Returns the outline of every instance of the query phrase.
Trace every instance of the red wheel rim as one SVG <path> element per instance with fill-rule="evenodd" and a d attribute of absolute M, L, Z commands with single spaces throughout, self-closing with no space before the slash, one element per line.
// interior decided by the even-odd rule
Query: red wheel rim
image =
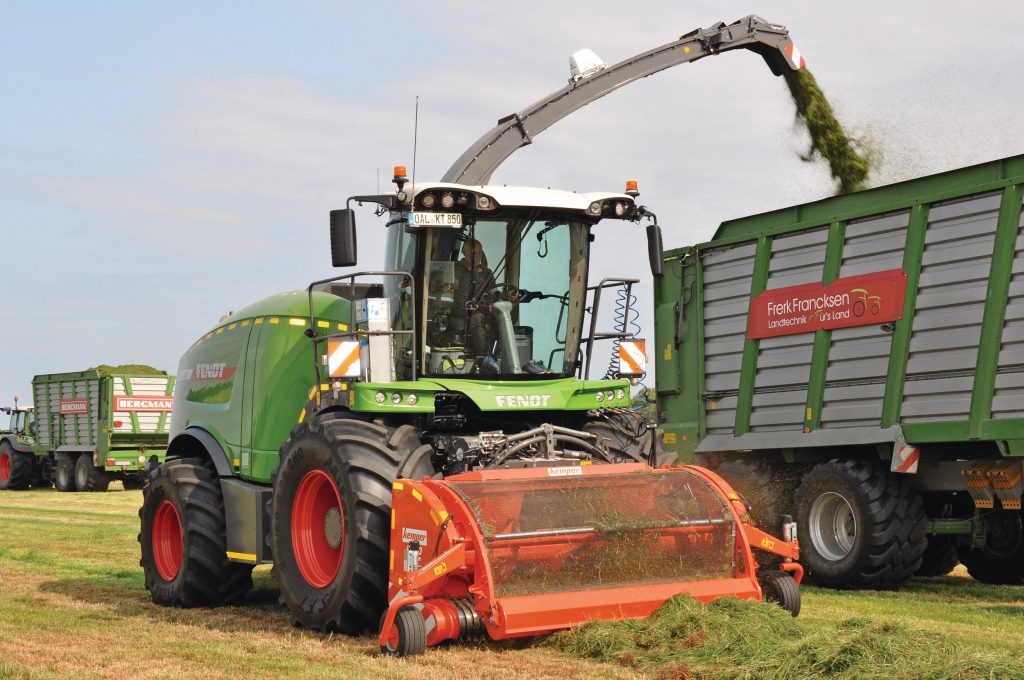
<path fill-rule="evenodd" d="M 0 482 L 6 484 L 9 480 L 10 476 L 11 464 L 10 455 L 6 452 L 0 453 Z"/>
<path fill-rule="evenodd" d="M 293 503 L 291 522 L 293 550 L 299 571 L 308 584 L 316 588 L 325 588 L 334 581 L 340 568 L 344 546 L 344 519 L 339 492 L 332 478 L 323 470 L 313 470 L 305 475 L 300 482 Z M 338 531 L 337 536 L 328 536 L 329 531 L 333 534 Z M 332 547 L 333 537 L 337 545 Z"/>
<path fill-rule="evenodd" d="M 181 568 L 183 548 L 182 530 L 178 511 L 173 502 L 164 499 L 157 508 L 153 519 L 152 536 L 152 544 L 154 559 L 159 574 L 166 581 L 171 581 L 176 578 Z"/>
<path fill-rule="evenodd" d="M 396 617 L 389 632 L 386 642 L 387 649 L 393 651 L 398 648 L 399 638 L 399 634 L 397 622 L 397 614 Z"/>

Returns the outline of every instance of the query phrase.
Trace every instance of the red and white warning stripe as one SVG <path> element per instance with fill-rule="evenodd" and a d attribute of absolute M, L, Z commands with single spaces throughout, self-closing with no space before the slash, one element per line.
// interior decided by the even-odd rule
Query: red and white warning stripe
<path fill-rule="evenodd" d="M 361 369 L 360 364 L 360 344 L 358 340 L 328 339 L 328 346 L 327 350 L 329 375 L 333 378 L 359 378 Z"/>
<path fill-rule="evenodd" d="M 619 345 L 618 356 L 618 372 L 620 376 L 631 375 L 635 376 L 644 375 L 646 372 L 646 363 L 645 340 L 641 339 L 634 339 L 632 340 L 622 340 Z"/>
<path fill-rule="evenodd" d="M 920 450 L 914 446 L 904 444 L 899 446 L 895 449 L 891 464 L 891 471 L 899 473 L 916 474 L 917 472 L 920 455 Z"/>
<path fill-rule="evenodd" d="M 794 64 L 796 64 L 798 69 L 801 69 L 805 67 L 806 62 L 800 51 L 792 41 L 784 48 Z"/>

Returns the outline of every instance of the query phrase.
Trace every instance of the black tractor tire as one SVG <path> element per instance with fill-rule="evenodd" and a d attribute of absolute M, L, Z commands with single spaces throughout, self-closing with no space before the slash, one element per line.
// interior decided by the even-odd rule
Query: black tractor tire
<path fill-rule="evenodd" d="M 804 468 L 773 461 L 744 459 L 729 459 L 717 467 L 714 471 L 726 480 L 750 507 L 750 515 L 754 525 L 769 534 L 780 536 L 783 514 L 793 515 L 793 495 L 801 479 Z"/>
<path fill-rule="evenodd" d="M 81 454 L 75 462 L 74 473 L 74 483 L 78 491 L 95 491 L 99 492 L 106 491 L 110 483 L 110 477 L 105 470 L 99 468 L 93 465 L 90 454 Z"/>
<path fill-rule="evenodd" d="M 1024 585 L 1024 522 L 1021 511 L 1005 510 L 998 510 L 985 515 L 986 544 L 979 548 L 959 550 L 959 560 L 974 579 L 987 584 L 1010 585 Z"/>
<path fill-rule="evenodd" d="M 121 479 L 124 490 L 141 490 L 145 484 L 145 480 L 143 477 L 135 475 L 127 474 Z"/>
<path fill-rule="evenodd" d="M 824 586 L 890 589 L 899 587 L 919 569 L 927 543 L 927 521 L 921 496 L 913 489 L 907 477 L 893 473 L 871 460 L 830 460 L 815 466 L 804 478 L 797 490 L 794 501 L 801 551 L 801 561 L 813 581 Z"/>
<path fill-rule="evenodd" d="M 139 511 L 141 560 L 146 586 L 155 604 L 179 607 L 216 606 L 234 604 L 242 600 L 252 587 L 252 566 L 228 561 L 226 554 L 226 524 L 224 503 L 219 479 L 215 470 L 200 459 L 182 459 L 167 462 L 153 471 L 150 481 L 143 490 L 143 504 Z"/>
<path fill-rule="evenodd" d="M 959 562 L 957 544 L 954 538 L 949 536 L 929 535 L 927 541 L 927 547 L 923 554 L 921 567 L 915 572 L 915 576 L 924 577 L 938 577 L 945 576 L 952 572 Z"/>
<path fill-rule="evenodd" d="M 71 455 L 62 453 L 57 453 L 56 458 L 54 477 L 54 484 L 58 491 L 65 492 L 72 492 L 77 490 L 75 482 L 75 457 Z"/>
<path fill-rule="evenodd" d="M 31 485 L 35 489 L 51 488 L 53 485 L 53 470 L 49 463 L 49 459 L 42 457 L 35 457 L 35 470 Z"/>
<path fill-rule="evenodd" d="M 588 421 L 581 429 L 598 436 L 613 455 L 614 462 L 645 462 L 655 467 L 674 464 L 678 458 L 677 454 L 664 446 L 660 432 L 641 414 L 633 412 L 611 411 L 605 414 L 611 422 L 603 420 Z M 639 431 L 639 436 L 633 434 Z"/>
<path fill-rule="evenodd" d="M 404 607 L 397 612 L 394 622 L 397 636 L 385 644 L 380 646 L 382 653 L 400 656 L 410 656 L 423 654 L 426 648 L 427 633 L 425 623 L 420 612 L 412 607 Z"/>
<path fill-rule="evenodd" d="M 779 570 L 770 569 L 758 571 L 758 580 L 762 590 L 762 596 L 764 602 L 778 605 L 795 617 L 799 615 L 801 607 L 801 593 L 798 585 L 793 577 L 789 573 Z"/>
<path fill-rule="evenodd" d="M 415 428 L 409 425 L 392 428 L 347 417 L 344 412 L 328 412 L 311 417 L 295 428 L 282 449 L 271 502 L 271 546 L 274 557 L 273 576 L 281 590 L 281 602 L 289 608 L 294 624 L 322 632 L 359 633 L 377 624 L 387 604 L 392 482 L 401 477 L 421 478 L 432 474 L 431 447 L 422 443 Z"/>
<path fill-rule="evenodd" d="M 0 443 L 0 490 L 22 490 L 28 488 L 35 472 L 33 454 L 24 453 L 16 450 L 6 440 Z"/>

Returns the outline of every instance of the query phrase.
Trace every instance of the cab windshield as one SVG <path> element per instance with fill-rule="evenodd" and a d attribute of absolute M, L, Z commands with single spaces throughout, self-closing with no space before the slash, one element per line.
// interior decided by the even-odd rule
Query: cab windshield
<path fill-rule="evenodd" d="M 460 229 L 431 229 L 426 232 L 427 267 L 425 272 L 424 309 L 425 374 L 431 376 L 489 377 L 520 376 L 556 377 L 572 375 L 576 371 L 587 276 L 588 225 L 560 217 L 533 215 L 503 219 L 470 220 Z"/>

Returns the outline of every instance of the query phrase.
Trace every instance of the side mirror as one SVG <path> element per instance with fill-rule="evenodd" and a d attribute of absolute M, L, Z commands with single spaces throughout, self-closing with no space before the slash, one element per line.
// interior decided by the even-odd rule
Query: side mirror
<path fill-rule="evenodd" d="M 355 266 L 357 262 L 356 230 L 354 210 L 349 208 L 330 211 L 330 239 L 332 262 L 333 267 L 348 267 Z"/>
<path fill-rule="evenodd" d="M 652 224 L 647 226 L 648 251 L 651 271 L 653 276 L 658 277 L 662 276 L 664 272 L 663 265 L 663 249 L 662 234 L 660 226 L 656 224 Z"/>

